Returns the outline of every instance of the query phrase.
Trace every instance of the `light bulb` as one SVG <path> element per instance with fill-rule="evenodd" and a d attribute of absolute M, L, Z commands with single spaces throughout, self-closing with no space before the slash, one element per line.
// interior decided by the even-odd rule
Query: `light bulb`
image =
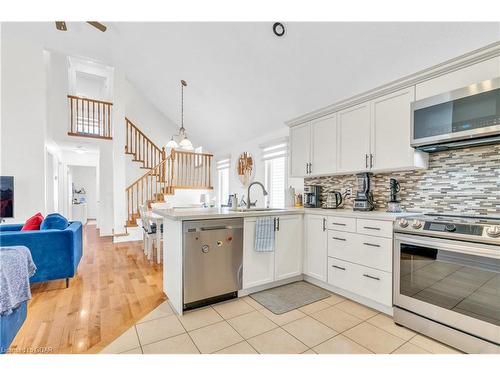
<path fill-rule="evenodd" d="M 171 138 L 167 144 L 166 143 L 166 148 L 169 148 L 174 149 L 178 147 L 179 146 L 175 140 L 174 140 L 172 136 Z"/>
<path fill-rule="evenodd" d="M 186 137 L 185 137 L 180 141 L 179 145 L 182 149 L 189 150 L 193 150 L 193 146 L 190 140 Z"/>

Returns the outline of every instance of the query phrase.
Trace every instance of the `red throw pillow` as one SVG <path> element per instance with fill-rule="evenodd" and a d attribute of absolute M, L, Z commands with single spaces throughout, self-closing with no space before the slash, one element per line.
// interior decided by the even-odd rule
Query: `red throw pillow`
<path fill-rule="evenodd" d="M 44 219 L 43 215 L 39 212 L 27 220 L 21 230 L 21 231 L 38 230 L 39 230 L 41 224 Z"/>

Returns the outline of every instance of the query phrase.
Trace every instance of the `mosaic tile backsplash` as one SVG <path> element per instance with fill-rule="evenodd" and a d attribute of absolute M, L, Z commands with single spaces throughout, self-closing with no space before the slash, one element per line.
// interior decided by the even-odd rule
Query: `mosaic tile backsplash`
<path fill-rule="evenodd" d="M 399 198 L 404 209 L 421 211 L 473 215 L 491 215 L 500 216 L 500 144 L 480 147 L 468 148 L 429 154 L 429 168 L 425 170 L 387 173 L 373 175 L 371 180 L 373 196 L 376 203 L 376 209 L 386 210 L 389 197 L 389 181 L 391 177 L 397 179 L 401 187 Z M 326 193 L 339 190 L 351 187 L 354 195 L 345 199 L 344 208 L 351 208 L 356 190 L 356 175 L 343 175 L 311 178 L 306 178 L 303 183 L 322 186 L 322 200 L 326 201 Z"/>

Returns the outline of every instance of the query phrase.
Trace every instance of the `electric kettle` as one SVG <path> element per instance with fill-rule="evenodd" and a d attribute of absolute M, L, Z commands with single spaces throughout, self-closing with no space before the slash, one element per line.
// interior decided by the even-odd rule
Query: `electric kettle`
<path fill-rule="evenodd" d="M 342 205 L 343 201 L 342 195 L 340 192 L 334 191 L 335 192 L 331 192 L 327 193 L 327 197 L 325 205 L 325 208 L 330 209 L 334 209 L 338 208 Z"/>

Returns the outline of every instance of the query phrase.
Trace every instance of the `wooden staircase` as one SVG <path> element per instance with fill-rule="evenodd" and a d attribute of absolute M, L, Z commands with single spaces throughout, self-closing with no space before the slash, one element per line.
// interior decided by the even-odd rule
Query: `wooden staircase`
<path fill-rule="evenodd" d="M 139 205 L 145 205 L 150 208 L 152 203 L 165 202 L 165 195 L 173 195 L 176 189 L 213 189 L 211 181 L 211 168 L 212 154 L 173 150 L 167 156 L 164 147 L 160 149 L 135 125 L 126 118 L 126 140 L 125 153 L 133 155 L 133 161 L 142 163 L 141 168 L 149 170 L 126 188 L 127 209 L 128 215 L 126 227 L 137 226 L 136 221 L 139 217 Z"/>

